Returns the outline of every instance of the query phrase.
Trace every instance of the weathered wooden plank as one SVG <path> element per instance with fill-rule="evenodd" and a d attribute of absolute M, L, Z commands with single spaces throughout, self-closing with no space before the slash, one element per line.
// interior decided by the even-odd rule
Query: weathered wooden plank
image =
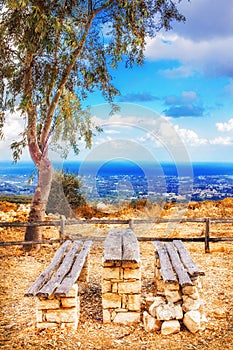
<path fill-rule="evenodd" d="M 173 240 L 173 243 L 176 247 L 180 256 L 180 258 L 183 264 L 187 270 L 190 276 L 194 277 L 197 276 L 201 275 L 205 275 L 205 273 L 199 269 L 193 261 L 191 256 L 188 250 L 186 249 L 181 240 Z"/>
<path fill-rule="evenodd" d="M 172 263 L 173 267 L 175 270 L 178 277 L 179 283 L 181 286 L 182 287 L 191 285 L 189 286 L 192 286 L 193 285 L 191 280 L 181 261 L 177 252 L 173 244 L 171 243 L 165 243 L 165 246 L 167 250 Z"/>
<path fill-rule="evenodd" d="M 132 262 L 139 263 L 140 261 L 140 257 L 139 246 L 137 238 L 134 233 L 131 229 L 130 229 L 123 231 L 122 240 L 122 247 L 123 251 L 122 256 L 122 261 L 125 262 Z"/>
<path fill-rule="evenodd" d="M 78 279 L 80 275 L 81 271 L 86 260 L 88 254 L 89 254 L 92 243 L 92 241 L 85 241 L 82 249 L 79 253 L 73 265 L 71 270 L 68 275 L 64 278 L 60 285 L 57 288 L 55 292 L 55 296 L 59 296 L 61 297 L 66 296 L 70 289 Z"/>
<path fill-rule="evenodd" d="M 61 282 L 65 276 L 69 271 L 70 270 L 74 260 L 74 258 L 81 243 L 81 241 L 74 241 L 74 242 L 71 248 L 64 258 L 62 262 L 62 263 L 58 269 L 48 282 L 36 293 L 37 296 L 44 297 L 49 297 L 54 291 Z"/>
<path fill-rule="evenodd" d="M 122 257 L 122 231 L 120 230 L 110 230 L 104 242 L 104 255 L 103 262 L 121 261 Z"/>
<path fill-rule="evenodd" d="M 162 243 L 158 241 L 153 241 L 154 245 L 158 253 L 160 261 L 161 268 L 160 271 L 163 279 L 165 283 L 176 283 L 178 282 L 175 274 L 173 270 L 171 262 L 168 255 L 167 251 L 165 247 Z"/>
<path fill-rule="evenodd" d="M 35 296 L 37 292 L 41 289 L 44 284 L 49 280 L 53 273 L 59 265 L 62 260 L 65 253 L 68 249 L 69 246 L 71 242 L 69 239 L 62 244 L 56 252 L 49 266 L 42 272 L 34 283 L 33 283 L 25 294 L 25 296 Z"/>

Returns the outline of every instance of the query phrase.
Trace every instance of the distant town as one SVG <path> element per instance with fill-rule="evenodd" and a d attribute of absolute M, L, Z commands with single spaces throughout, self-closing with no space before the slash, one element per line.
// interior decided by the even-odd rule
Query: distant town
<path fill-rule="evenodd" d="M 233 197 L 233 175 L 199 176 L 192 179 L 189 177 L 184 177 L 178 178 L 175 176 L 152 177 L 148 179 L 142 176 L 125 175 L 123 176 L 118 176 L 98 177 L 94 179 L 90 177 L 84 177 L 84 189 L 90 201 L 98 201 L 98 199 L 102 201 L 107 201 L 111 203 L 117 202 L 125 200 L 129 201 L 141 199 L 147 199 L 151 201 L 157 201 L 162 199 L 168 202 L 185 202 L 190 201 L 219 200 L 228 197 Z"/>
<path fill-rule="evenodd" d="M 188 177 L 166 176 L 156 176 L 148 178 L 144 176 L 132 175 L 90 176 L 86 175 L 82 177 L 83 189 L 89 202 L 98 202 L 115 203 L 123 201 L 132 201 L 140 199 L 147 199 L 153 202 L 161 200 L 169 202 L 186 202 L 190 201 L 219 200 L 229 197 L 233 197 L 233 175 L 213 175 L 197 176 L 193 178 Z M 5 195 L 32 195 L 35 189 L 35 183 L 29 185 L 27 176 L 17 179 L 2 179 L 0 186 L 0 194 Z"/>

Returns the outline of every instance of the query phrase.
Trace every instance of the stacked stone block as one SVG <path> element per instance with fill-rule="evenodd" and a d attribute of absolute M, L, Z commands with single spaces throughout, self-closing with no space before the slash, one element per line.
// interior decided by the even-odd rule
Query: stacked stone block
<path fill-rule="evenodd" d="M 37 280 L 33 283 L 25 294 L 28 297 L 36 297 L 36 327 L 40 329 L 53 328 L 69 328 L 76 330 L 78 325 L 80 310 L 80 302 L 78 292 L 80 287 L 85 285 L 82 283 L 78 286 L 78 282 L 88 282 L 89 280 L 89 260 L 88 256 L 92 242 L 92 241 L 85 241 L 80 249 L 82 242 L 78 240 L 73 241 L 67 240 L 58 248 L 49 266 L 38 276 Z"/>
<path fill-rule="evenodd" d="M 60 327 L 61 328 L 69 328 L 76 331 L 78 325 L 80 310 L 80 302 L 78 294 L 78 285 L 74 284 L 72 288 L 70 289 L 68 294 L 64 297 L 54 296 L 54 294 L 47 298 L 41 297 L 37 297 L 36 312 L 36 325 L 39 329 Z"/>
<path fill-rule="evenodd" d="M 156 252 L 155 257 L 155 276 L 156 296 L 150 299 L 148 310 L 144 312 L 143 316 L 144 326 L 148 331 L 161 329 L 161 334 L 168 334 L 175 333 L 180 331 L 180 323 L 182 322 L 190 332 L 195 333 L 204 328 L 204 321 L 206 321 L 205 317 L 202 313 L 202 305 L 203 303 L 200 294 L 202 287 L 201 278 L 200 276 L 194 277 L 190 277 L 192 285 L 187 285 L 182 288 L 179 283 L 172 283 L 164 282 L 160 271 L 161 267 L 159 258 Z M 153 317 L 155 321 L 151 320 Z"/>
<path fill-rule="evenodd" d="M 112 322 L 117 323 L 122 323 L 124 324 L 140 322 L 141 298 L 141 268 L 140 263 L 128 263 L 121 261 L 123 262 L 104 262 L 103 265 L 102 292 L 103 320 L 104 323 Z"/>

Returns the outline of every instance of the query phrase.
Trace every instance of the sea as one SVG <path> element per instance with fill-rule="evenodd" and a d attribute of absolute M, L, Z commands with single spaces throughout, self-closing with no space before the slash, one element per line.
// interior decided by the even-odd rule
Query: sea
<path fill-rule="evenodd" d="M 96 161 L 97 162 L 67 161 L 60 163 L 54 163 L 54 169 L 59 172 L 62 169 L 67 172 L 75 174 L 80 177 L 82 188 L 89 202 L 117 203 L 123 201 L 135 201 L 141 199 L 147 199 L 153 201 L 164 200 L 168 202 L 186 202 L 192 200 L 196 201 L 213 200 L 218 200 L 233 196 L 233 163 L 202 163 L 198 162 L 189 164 L 185 163 L 176 164 L 172 163 L 162 163 L 134 162 L 120 159 L 106 162 Z M 20 161 L 16 164 L 9 161 L 0 162 L 0 195 L 32 195 L 35 189 L 37 181 L 37 173 L 33 163 Z"/>

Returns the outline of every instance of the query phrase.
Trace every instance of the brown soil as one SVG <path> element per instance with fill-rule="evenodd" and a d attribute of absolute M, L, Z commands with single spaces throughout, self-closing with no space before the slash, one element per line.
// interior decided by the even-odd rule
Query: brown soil
<path fill-rule="evenodd" d="M 204 243 L 185 243 L 193 258 L 193 259 L 204 272 L 202 297 L 203 301 L 203 309 L 208 321 L 206 329 L 193 335 L 183 326 L 180 333 L 168 336 L 163 336 L 158 332 L 146 333 L 142 323 L 135 326 L 111 325 L 102 323 L 101 291 L 101 279 L 103 246 L 102 242 L 94 242 L 90 256 L 90 281 L 88 285 L 80 287 L 81 301 L 81 315 L 77 331 L 56 330 L 38 331 L 35 327 L 35 299 L 23 297 L 25 292 L 38 275 L 49 263 L 58 246 L 54 244 L 50 246 L 43 246 L 39 253 L 26 253 L 18 246 L 0 248 L 0 313 L 0 347 L 7 349 L 68 349 L 101 349 L 106 350 L 111 349 L 124 350 L 131 349 L 140 350 L 157 349 L 178 350 L 197 349 L 224 350 L 233 348 L 233 242 L 211 243 L 211 254 L 204 254 Z M 164 226 L 160 224 L 135 228 L 138 235 L 160 235 L 199 236 L 203 235 L 203 224 L 181 224 L 171 227 Z M 152 243 L 146 242 L 140 242 L 140 248 L 142 263 L 142 292 L 144 297 L 154 292 L 153 267 L 154 249 Z M 215 216 L 217 210 L 225 212 L 227 217 L 233 217 L 231 205 L 224 209 L 222 205 L 216 206 L 208 203 L 207 207 L 193 204 L 187 211 L 186 216 L 193 216 L 195 210 L 201 211 L 202 216 Z M 107 234 L 108 226 L 93 226 L 72 227 L 71 233 L 76 233 L 84 235 L 103 235 Z M 23 229 L 0 229 L 0 240 L 22 240 L 24 233 Z M 211 224 L 211 234 L 215 236 L 232 236 L 233 225 L 227 224 L 223 225 Z M 59 232 L 55 229 L 44 229 L 44 238 L 57 238 Z M 166 209 L 166 217 L 174 212 L 174 207 Z"/>

